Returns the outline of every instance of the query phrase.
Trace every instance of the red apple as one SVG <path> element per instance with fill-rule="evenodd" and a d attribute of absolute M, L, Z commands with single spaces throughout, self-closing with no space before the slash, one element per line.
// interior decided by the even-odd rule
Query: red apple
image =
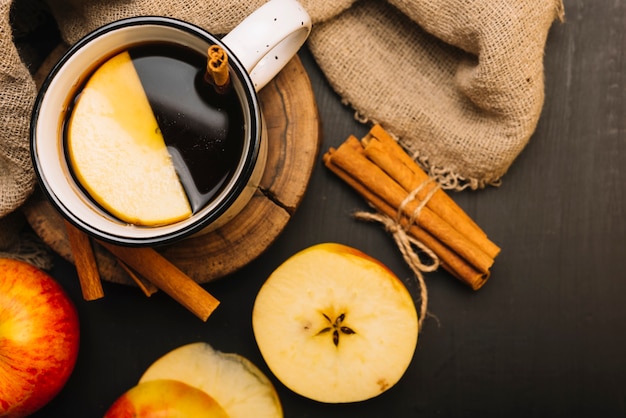
<path fill-rule="evenodd" d="M 9 259 L 0 259 L 0 416 L 14 418 L 27 416 L 38 410 L 54 398 L 66 383 L 74 368 L 79 348 L 79 323 L 76 308 L 62 287 L 48 274 L 27 263 Z"/>

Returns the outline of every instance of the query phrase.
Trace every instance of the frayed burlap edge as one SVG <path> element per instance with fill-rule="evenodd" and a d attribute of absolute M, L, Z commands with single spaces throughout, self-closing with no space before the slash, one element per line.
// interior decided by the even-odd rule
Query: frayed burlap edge
<path fill-rule="evenodd" d="M 549 27 L 555 19 L 564 20 L 564 7 L 560 0 L 549 3 L 516 3 L 512 6 L 533 11 L 530 17 L 513 9 L 499 19 L 510 18 L 517 23 L 510 38 L 503 42 L 509 50 L 497 51 L 486 71 L 477 64 L 482 56 L 473 55 L 473 50 L 491 53 L 499 41 L 492 38 L 504 31 L 492 29 L 481 36 L 489 39 L 452 45 L 428 33 L 392 6 L 375 1 L 363 0 L 334 19 L 314 28 L 309 44 L 315 58 L 333 88 L 347 105 L 355 109 L 355 118 L 362 123 L 380 123 L 390 132 L 409 154 L 446 188 L 457 190 L 499 186 L 505 173 L 530 139 L 537 125 L 544 101 L 543 68 L 543 50 Z M 403 2 L 417 9 L 436 8 L 426 2 Z M 406 82 L 413 83 L 410 96 L 398 99 L 404 93 Z M 491 80 L 493 69 L 501 71 L 499 80 Z M 517 50 L 517 40 L 531 39 L 523 45 Z M 437 19 L 431 19 L 429 25 L 437 25 Z M 482 103 L 475 103 L 476 97 L 481 95 Z M 462 22 L 456 25 L 477 23 L 468 18 L 470 23 Z M 447 6 L 455 4 L 456 0 L 448 0 Z M 510 70 L 513 64 L 523 69 Z M 510 94 L 511 84 L 518 89 Z M 405 74 L 407 60 L 411 69 Z M 436 28 L 444 32 L 450 27 Z M 459 120 L 458 127 L 449 128 Z M 455 37 L 453 32 L 444 38 Z"/>
<path fill-rule="evenodd" d="M 487 186 L 499 187 L 502 183 L 502 178 L 498 178 L 488 182 L 481 182 L 473 178 L 467 178 L 457 173 L 453 170 L 435 165 L 430 163 L 428 156 L 421 156 L 418 152 L 409 154 L 413 160 L 437 182 L 442 189 L 460 191 L 469 188 L 473 190 L 483 188 Z M 355 111 L 354 114 L 354 119 L 363 124 L 370 125 L 383 124 L 382 122 L 374 119 L 370 119 Z M 385 130 L 389 135 L 404 148 L 397 135 L 393 131 Z M 348 101 L 342 99 L 342 103 L 346 106 L 352 107 Z"/>

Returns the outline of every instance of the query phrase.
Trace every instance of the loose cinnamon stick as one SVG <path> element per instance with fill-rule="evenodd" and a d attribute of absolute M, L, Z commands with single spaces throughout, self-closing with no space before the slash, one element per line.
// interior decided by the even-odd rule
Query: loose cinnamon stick
<path fill-rule="evenodd" d="M 140 276 L 133 270 L 123 262 L 117 258 L 117 261 L 120 266 L 129 276 L 146 296 L 149 297 L 158 291 L 158 288 L 150 282 L 144 278 Z"/>
<path fill-rule="evenodd" d="M 230 84 L 230 77 L 228 63 L 228 57 L 226 51 L 218 45 L 211 45 L 207 51 L 208 56 L 206 72 L 206 76 L 213 85 L 218 93 L 224 93 L 228 88 Z"/>
<path fill-rule="evenodd" d="M 426 231 L 413 223 L 409 228 L 409 233 L 433 251 L 439 258 L 441 267 L 450 273 L 455 277 L 469 286 L 474 290 L 480 289 L 486 282 L 489 277 L 489 273 L 483 273 L 479 272 L 447 247 Z M 369 190 L 358 181 L 352 177 L 332 162 L 332 154 L 336 151 L 332 147 L 323 157 L 324 162 L 327 168 L 328 168 L 377 209 L 382 213 L 392 218 L 397 217 L 397 210 L 393 208 L 383 200 Z M 401 225 L 406 227 L 408 220 L 404 217 Z"/>
<path fill-rule="evenodd" d="M 188 309 L 205 322 L 220 302 L 193 280 L 153 249 L 149 248 L 119 247 L 106 242 L 99 241 L 100 244 L 133 270 L 150 281 L 158 288 L 165 292 Z"/>
<path fill-rule="evenodd" d="M 358 139 L 352 136 L 332 154 L 332 162 L 358 180 L 368 189 L 388 203 L 392 207 L 400 209 L 408 193 L 373 162 L 365 157 L 363 152 L 356 151 L 350 142 L 360 143 Z M 442 219 L 426 206 L 419 211 L 416 219 L 419 225 L 464 259 L 476 269 L 485 274 L 489 272 L 494 260 L 472 242 Z M 415 201 L 408 202 L 403 211 L 407 217 L 412 217 L 421 202 Z"/>
<path fill-rule="evenodd" d="M 375 163 L 408 192 L 415 190 L 423 183 L 427 182 L 417 195 L 417 199 L 424 200 L 426 196 L 436 185 L 432 182 L 428 182 L 429 177 L 399 145 L 377 124 L 362 141 L 365 155 Z M 483 230 L 442 190 L 438 189 L 425 205 L 429 208 L 454 228 L 484 251 L 489 257 L 495 258 L 501 249 L 491 241 Z"/>
<path fill-rule="evenodd" d="M 88 301 L 96 300 L 104 297 L 104 293 L 98 268 L 92 246 L 89 237 L 65 219 L 65 225 L 75 266 L 77 270 L 83 298 Z"/>

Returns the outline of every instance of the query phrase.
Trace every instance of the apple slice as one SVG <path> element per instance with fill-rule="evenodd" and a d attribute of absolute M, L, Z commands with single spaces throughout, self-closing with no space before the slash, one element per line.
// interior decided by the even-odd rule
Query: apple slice
<path fill-rule="evenodd" d="M 418 333 L 418 317 L 412 297 L 402 282 L 386 267 L 378 261 L 355 249 L 341 244 L 325 243 L 313 246 L 292 256 L 275 270 L 260 289 L 253 308 L 252 321 L 254 334 L 259 348 L 269 368 L 280 381 L 296 393 L 317 401 L 329 403 L 343 403 L 361 401 L 377 396 L 395 385 L 404 374 L 414 356 Z"/>
<path fill-rule="evenodd" d="M 177 174 L 145 92 L 128 53 L 123 52 L 108 60 L 95 71 L 78 97 L 68 124 L 67 133 L 68 154 L 74 172 L 79 182 L 94 200 L 113 215 L 123 221 L 140 225 L 155 225 L 172 223 L 190 216 L 191 210 L 187 197 Z"/>
<path fill-rule="evenodd" d="M 133 417 L 140 418 L 173 417 L 229 418 L 223 408 L 210 396 L 204 391 L 176 380 L 154 380 L 138 384 L 120 396 L 110 407 L 105 414 L 103 418 L 122 418 Z"/>
<path fill-rule="evenodd" d="M 216 350 L 206 343 L 200 342 L 182 346 L 171 351 L 155 361 L 144 373 L 140 379 L 139 383 L 155 380 L 166 379 L 177 380 L 202 390 L 208 394 L 220 404 L 230 418 L 279 418 L 283 417 L 282 407 L 276 391 L 269 379 L 251 362 L 243 356 L 233 353 L 224 353 Z"/>

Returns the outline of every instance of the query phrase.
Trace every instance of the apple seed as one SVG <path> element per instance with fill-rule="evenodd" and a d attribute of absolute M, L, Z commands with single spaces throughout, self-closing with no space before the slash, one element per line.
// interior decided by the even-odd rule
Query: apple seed
<path fill-rule="evenodd" d="M 326 321 L 332 326 L 326 327 L 319 331 L 316 335 L 321 335 L 332 331 L 332 340 L 334 345 L 338 346 L 339 342 L 339 338 L 340 334 L 349 335 L 356 334 L 356 332 L 348 326 L 342 325 L 345 319 L 345 313 L 341 313 L 333 322 L 330 317 L 324 313 L 322 313 Z"/>

